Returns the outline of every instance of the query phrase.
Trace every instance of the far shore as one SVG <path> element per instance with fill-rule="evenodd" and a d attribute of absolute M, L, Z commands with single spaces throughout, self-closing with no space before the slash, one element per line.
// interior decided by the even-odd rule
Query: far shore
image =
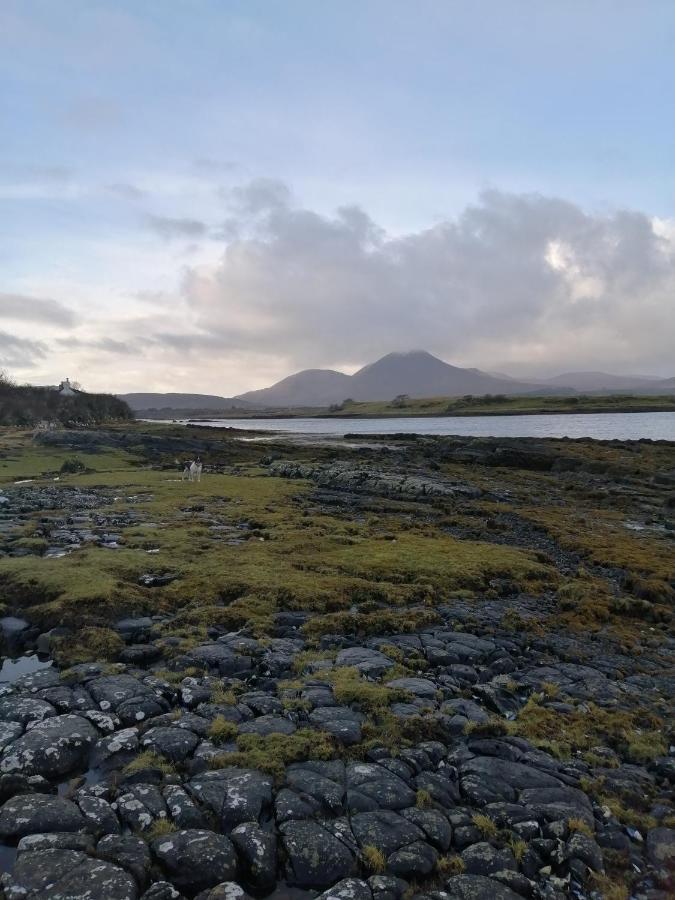
<path fill-rule="evenodd" d="M 663 412 L 675 412 L 675 397 L 639 397 L 618 396 L 600 399 L 588 397 L 570 398 L 509 398 L 499 399 L 487 398 L 463 399 L 439 398 L 385 402 L 366 402 L 348 401 L 333 409 L 310 407 L 279 409 L 245 410 L 241 409 L 209 410 L 151 409 L 135 411 L 138 418 L 150 420 L 188 420 L 196 423 L 218 419 L 229 420 L 262 419 L 266 420 L 303 418 L 324 419 L 455 418 L 505 416 L 596 414 Z"/>

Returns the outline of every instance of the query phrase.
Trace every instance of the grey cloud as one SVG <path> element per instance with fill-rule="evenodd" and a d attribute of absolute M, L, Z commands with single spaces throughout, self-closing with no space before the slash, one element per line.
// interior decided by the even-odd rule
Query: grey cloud
<path fill-rule="evenodd" d="M 74 337 L 56 339 L 55 343 L 59 346 L 63 348 L 72 350 L 99 351 L 120 355 L 135 355 L 139 353 L 140 349 L 138 341 L 122 341 L 107 337 L 91 340 Z"/>
<path fill-rule="evenodd" d="M 272 213 L 287 209 L 291 202 L 292 196 L 288 186 L 279 180 L 267 178 L 257 178 L 245 185 L 222 191 L 222 195 L 228 204 L 241 216 L 254 216 L 264 213 Z"/>
<path fill-rule="evenodd" d="M 0 293 L 0 319 L 9 319 L 20 321 L 52 324 L 62 326 L 72 326 L 75 322 L 75 314 L 63 304 L 53 299 L 41 298 L 10 293 Z"/>
<path fill-rule="evenodd" d="M 193 239 L 205 236 L 208 230 L 207 225 L 203 222 L 189 218 L 176 218 L 152 215 L 149 215 L 146 220 L 148 227 L 165 240 L 182 239 Z"/>
<path fill-rule="evenodd" d="M 129 183 L 114 183 L 106 186 L 107 191 L 123 199 L 133 201 L 140 200 L 146 196 L 146 192 L 134 185 Z"/>
<path fill-rule="evenodd" d="M 70 181 L 74 174 L 73 169 L 60 165 L 39 165 L 20 163 L 0 163 L 0 181 L 6 184 L 22 186 L 37 183 L 64 183 Z"/>
<path fill-rule="evenodd" d="M 220 264 L 210 272 L 188 270 L 182 287 L 198 329 L 236 336 L 242 348 L 285 354 L 291 366 L 331 365 L 338 362 L 358 364 L 390 350 L 424 347 L 448 359 L 484 367 L 525 360 L 572 366 L 624 365 L 667 368 L 675 345 L 675 318 L 671 312 L 675 287 L 675 249 L 655 233 L 650 218 L 640 212 L 618 211 L 607 216 L 590 213 L 571 203 L 545 196 L 487 192 L 456 218 L 421 231 L 391 237 L 359 207 L 342 208 L 330 217 L 295 205 L 287 188 L 278 182 L 256 181 L 229 194 L 235 214 Z"/>
<path fill-rule="evenodd" d="M 238 164 L 235 162 L 210 158 L 200 158 L 193 161 L 193 168 L 198 172 L 205 175 L 218 175 L 229 174 L 235 171 L 239 168 Z"/>
<path fill-rule="evenodd" d="M 43 342 L 22 338 L 0 330 L 0 368 L 17 369 L 30 368 L 38 360 L 46 357 L 48 349 Z"/>

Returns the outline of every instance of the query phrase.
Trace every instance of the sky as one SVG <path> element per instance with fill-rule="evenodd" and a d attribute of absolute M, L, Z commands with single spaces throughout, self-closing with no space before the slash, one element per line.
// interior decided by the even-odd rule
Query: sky
<path fill-rule="evenodd" d="M 55 383 L 68 376 L 91 390 L 204 392 L 228 396 L 265 386 L 303 367 L 325 367 L 350 372 L 388 352 L 425 349 L 452 363 L 532 378 L 580 369 L 671 376 L 675 371 L 675 8 L 671 0 L 461 0 L 42 0 L 3 0 L 0 4 L 0 366 L 22 382 Z"/>

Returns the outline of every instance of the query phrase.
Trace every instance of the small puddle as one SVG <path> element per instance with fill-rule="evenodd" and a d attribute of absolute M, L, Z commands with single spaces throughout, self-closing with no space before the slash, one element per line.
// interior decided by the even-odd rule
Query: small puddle
<path fill-rule="evenodd" d="M 34 673 L 52 666 L 52 660 L 46 657 L 41 658 L 37 655 L 33 654 L 14 659 L 6 658 L 3 662 L 0 671 L 0 684 L 13 684 L 22 676 Z"/>
<path fill-rule="evenodd" d="M 17 847 L 8 846 L 4 844 L 0 844 L 0 873 L 11 873 L 13 869 L 17 853 Z"/>

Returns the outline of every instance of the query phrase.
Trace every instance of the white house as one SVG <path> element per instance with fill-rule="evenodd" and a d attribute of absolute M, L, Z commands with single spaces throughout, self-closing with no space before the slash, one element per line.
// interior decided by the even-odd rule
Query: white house
<path fill-rule="evenodd" d="M 65 380 L 60 383 L 58 390 L 59 394 L 63 396 L 73 396 L 80 392 L 72 386 L 68 377 Z"/>

